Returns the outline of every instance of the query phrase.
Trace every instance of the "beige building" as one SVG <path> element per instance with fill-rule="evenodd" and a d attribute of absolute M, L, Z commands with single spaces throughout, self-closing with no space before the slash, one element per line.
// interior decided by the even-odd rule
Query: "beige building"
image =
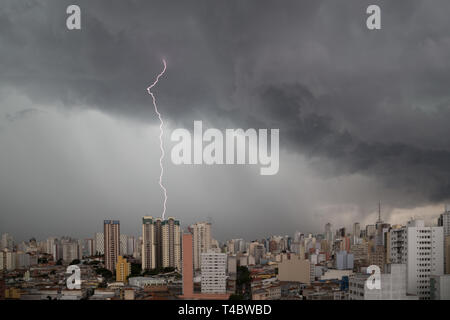
<path fill-rule="evenodd" d="M 171 267 L 178 269 L 176 270 L 181 270 L 181 239 L 180 222 L 173 217 L 169 217 L 168 219 L 163 221 L 162 224 L 162 268 Z"/>
<path fill-rule="evenodd" d="M 156 269 L 156 250 L 155 237 L 156 239 L 155 230 L 155 221 L 152 216 L 143 216 L 142 233 L 142 270 Z"/>
<path fill-rule="evenodd" d="M 116 220 L 104 220 L 104 244 L 105 266 L 107 270 L 114 271 L 115 269 L 116 263 L 119 256 L 120 244 L 120 222 Z"/>
<path fill-rule="evenodd" d="M 150 216 L 145 216 L 143 219 L 142 236 L 143 240 L 142 245 L 142 270 L 157 269 L 171 267 L 181 270 L 181 237 L 180 222 L 171 216 L 167 220 L 163 220 L 160 218 L 154 218 Z"/>
<path fill-rule="evenodd" d="M 294 281 L 303 283 L 309 285 L 314 278 L 314 265 L 311 264 L 309 260 L 301 259 L 298 255 L 291 254 L 290 256 L 286 255 L 283 255 L 282 260 L 278 265 L 278 277 L 279 281 Z"/>
<path fill-rule="evenodd" d="M 212 240 L 211 235 L 211 224 L 207 222 L 202 222 L 192 225 L 190 229 L 193 235 L 193 239 L 194 269 L 196 270 L 200 269 L 201 263 L 201 253 L 207 253 L 211 248 L 211 244 Z"/>

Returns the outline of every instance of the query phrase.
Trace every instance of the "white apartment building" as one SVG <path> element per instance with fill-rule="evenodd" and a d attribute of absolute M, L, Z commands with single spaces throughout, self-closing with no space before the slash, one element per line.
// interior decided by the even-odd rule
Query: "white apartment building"
<path fill-rule="evenodd" d="M 208 252 L 201 254 L 201 293 L 211 293 L 222 294 L 226 293 L 226 278 L 227 256 L 225 253 Z"/>
<path fill-rule="evenodd" d="M 390 243 L 391 263 L 401 263 L 406 264 L 407 282 L 407 294 L 416 295 L 421 299 L 426 300 L 430 299 L 430 275 L 443 275 L 444 265 L 444 248 L 443 227 L 426 227 L 423 220 L 410 220 L 406 227 L 390 230 L 391 245 Z"/>
<path fill-rule="evenodd" d="M 349 276 L 349 300 L 418 300 L 418 296 L 411 296 L 406 294 L 406 264 L 392 264 L 390 267 L 390 273 L 385 273 L 380 275 L 381 289 L 369 289 L 366 284 L 369 274 L 355 274 Z"/>

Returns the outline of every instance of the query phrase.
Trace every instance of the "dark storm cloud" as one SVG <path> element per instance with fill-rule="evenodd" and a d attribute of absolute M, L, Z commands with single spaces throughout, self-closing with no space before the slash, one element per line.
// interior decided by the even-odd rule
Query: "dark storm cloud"
<path fill-rule="evenodd" d="M 413 198 L 420 202 L 428 200 L 435 202 L 447 200 L 450 195 L 450 151 L 427 148 L 426 144 L 422 148 L 403 143 L 392 142 L 387 137 L 386 142 L 371 142 L 365 141 L 346 130 L 338 130 L 330 116 L 318 114 L 315 110 L 315 105 L 319 103 L 308 89 L 300 85 L 293 85 L 282 87 L 269 87 L 260 89 L 258 103 L 259 109 L 265 119 L 270 119 L 270 127 L 282 127 L 282 136 L 286 145 L 310 157 L 322 157 L 333 160 L 335 173 L 346 175 L 357 173 L 373 176 L 384 181 L 386 186 L 398 194 L 405 194 L 408 202 Z M 281 105 L 284 112 L 278 112 Z M 402 206 L 408 204 L 400 202 Z"/>
<path fill-rule="evenodd" d="M 450 19 L 450 2 L 443 0 L 430 2 L 415 0 L 387 1 L 311 1 L 201 0 L 179 1 L 71 1 L 5 0 L 0 9 L 0 86 L 7 91 L 9 87 L 28 97 L 33 104 L 62 106 L 66 109 L 78 108 L 97 109 L 115 117 L 155 124 L 146 89 L 160 69 L 162 57 L 168 60 L 168 72 L 155 90 L 165 118 L 175 125 L 191 127 L 193 120 L 202 120 L 218 128 L 231 127 L 280 128 L 281 147 L 286 153 L 306 156 L 316 174 L 326 180 L 335 177 L 368 176 L 381 185 L 376 195 L 370 187 L 354 196 L 355 188 L 332 200 L 338 203 L 357 202 L 361 206 L 377 202 L 381 194 L 391 206 L 412 207 L 446 200 L 450 195 L 450 91 Z M 68 31 L 65 27 L 66 7 L 74 3 L 80 5 L 82 12 L 82 31 Z M 368 31 L 365 25 L 366 9 L 369 4 L 379 4 L 382 9 L 382 31 Z M 307 203 L 313 196 L 302 198 L 305 203 L 290 207 L 287 199 L 279 202 L 279 210 L 301 211 L 303 217 L 312 215 L 317 204 L 325 199 L 319 197 L 314 204 Z M 264 213 L 264 205 L 255 209 L 243 200 L 237 201 L 235 211 L 244 210 L 251 216 Z M 280 172 L 306 173 L 295 164 L 281 162 Z M 9 119 L 32 118 L 32 113 L 8 110 Z M 304 228 L 313 228 L 313 222 L 308 221 Z M 230 190 L 224 187 L 220 194 L 229 194 Z M 358 180 L 355 185 L 361 186 L 366 182 Z M 274 185 L 281 186 L 285 181 L 277 181 Z M 268 195 L 272 188 L 264 186 Z M 209 190 L 199 184 L 196 188 Z"/>

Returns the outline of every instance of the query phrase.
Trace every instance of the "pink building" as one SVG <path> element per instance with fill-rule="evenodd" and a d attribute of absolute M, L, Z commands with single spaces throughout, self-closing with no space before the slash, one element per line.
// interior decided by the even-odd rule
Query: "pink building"
<path fill-rule="evenodd" d="M 209 294 L 193 293 L 193 267 L 194 269 L 193 260 L 193 238 L 192 234 L 188 233 L 189 234 L 183 234 L 182 243 L 182 263 L 183 271 L 182 269 L 183 285 L 183 293 L 180 297 L 181 299 L 204 300 L 226 300 L 229 298 L 229 294 Z"/>

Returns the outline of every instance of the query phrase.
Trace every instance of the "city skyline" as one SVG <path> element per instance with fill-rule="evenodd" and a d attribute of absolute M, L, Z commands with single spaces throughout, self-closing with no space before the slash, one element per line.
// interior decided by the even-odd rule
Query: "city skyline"
<path fill-rule="evenodd" d="M 218 228 L 214 228 L 214 224 L 205 220 L 201 220 L 185 225 L 181 219 L 168 216 L 166 220 L 171 219 L 177 219 L 181 225 L 180 233 L 192 232 L 191 227 L 197 224 L 211 224 L 211 238 L 218 241 L 223 244 L 230 240 L 238 239 L 242 239 L 246 242 L 258 241 L 262 239 L 267 239 L 274 236 L 287 237 L 294 238 L 295 234 L 312 235 L 312 236 L 323 235 L 326 239 L 327 235 L 327 225 L 330 224 L 332 234 L 334 235 L 344 229 L 346 231 L 345 236 L 350 235 L 354 236 L 355 224 L 359 224 L 359 230 L 363 231 L 369 226 L 376 227 L 378 220 L 378 212 L 375 220 L 366 224 L 356 221 L 347 226 L 332 223 L 328 222 L 322 226 L 321 231 L 313 232 L 306 230 L 296 229 L 292 232 L 277 233 L 275 232 L 263 234 L 252 238 L 246 238 L 241 235 L 221 239 L 213 235 Z M 68 237 L 72 239 L 87 240 L 91 239 L 95 240 L 95 235 L 99 234 L 103 229 L 95 229 L 93 233 L 82 237 L 73 235 L 63 234 L 49 234 L 42 237 L 36 237 L 32 236 L 17 239 L 12 232 L 4 231 L 0 231 L 0 235 L 7 234 L 13 237 L 16 245 L 18 242 L 29 241 L 30 239 L 43 240 L 49 239 L 53 237 L 58 238 L 63 238 Z M 448 207 L 445 205 L 439 213 L 427 220 L 419 216 L 410 216 L 402 221 L 392 222 L 386 219 L 381 216 L 381 222 L 386 223 L 393 226 L 398 225 L 407 225 L 408 221 L 419 219 L 424 221 L 426 226 L 430 227 L 437 226 L 442 213 L 448 212 Z M 143 226 L 142 221 L 150 218 L 162 221 L 161 217 L 144 216 L 140 218 L 141 222 L 134 233 L 130 232 L 119 232 L 122 234 L 133 237 L 137 239 L 143 235 L 142 228 Z M 106 221 L 116 222 L 122 226 L 123 221 L 110 218 L 101 221 L 100 225 L 103 227 Z M 103 237 L 104 232 L 101 233 Z"/>
<path fill-rule="evenodd" d="M 78 240 L 67 237 L 59 239 L 50 237 L 45 241 L 32 240 L 16 244 L 10 234 L 1 234 L 0 267 L 0 299 L 29 300 L 44 300 L 52 297 L 56 300 L 166 300 L 227 300 L 232 298 L 243 300 L 450 300 L 450 213 L 447 206 L 437 219 L 437 226 L 427 226 L 423 220 L 412 218 L 402 225 L 392 225 L 381 218 L 381 204 L 376 222 L 361 229 L 360 223 L 355 221 L 350 233 L 343 227 L 326 224 L 322 234 L 305 234 L 297 232 L 292 236 L 273 236 L 249 242 L 242 239 L 233 239 L 221 244 L 214 240 L 209 222 L 198 222 L 190 226 L 186 232 L 181 232 L 179 220 L 172 216 L 164 220 L 147 216 L 142 217 L 142 237 L 138 239 L 121 234 L 119 220 L 104 220 L 104 234 L 95 233 L 95 239 Z M 73 287 L 72 277 L 77 278 L 78 287 Z M 76 272 L 67 278 L 72 268 Z M 132 251 L 127 247 L 132 242 Z M 104 248 L 104 256 L 99 250 Z"/>

